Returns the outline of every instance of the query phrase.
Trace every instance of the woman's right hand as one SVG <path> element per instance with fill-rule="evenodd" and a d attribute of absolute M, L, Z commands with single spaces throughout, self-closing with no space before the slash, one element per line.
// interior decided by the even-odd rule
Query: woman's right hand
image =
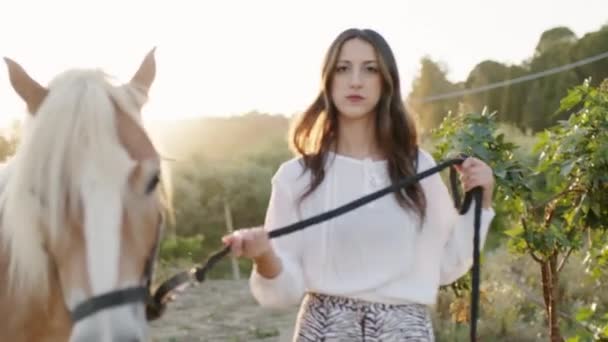
<path fill-rule="evenodd" d="M 282 271 L 282 265 L 280 260 L 273 250 L 268 234 L 262 227 L 245 229 L 238 230 L 222 238 L 225 245 L 229 245 L 233 256 L 240 257 L 244 257 L 254 260 L 256 271 L 262 276 L 269 279 L 276 277 Z"/>
<path fill-rule="evenodd" d="M 224 244 L 230 246 L 232 255 L 236 257 L 243 257 L 251 259 L 259 259 L 265 256 L 274 254 L 267 232 L 261 227 L 254 227 L 256 228 L 241 229 L 223 237 L 222 240 Z"/>

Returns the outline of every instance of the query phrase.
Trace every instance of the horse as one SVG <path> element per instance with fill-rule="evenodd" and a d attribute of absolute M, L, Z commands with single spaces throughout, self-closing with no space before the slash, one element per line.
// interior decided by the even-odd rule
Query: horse
<path fill-rule="evenodd" d="M 164 169 L 161 158 L 142 123 L 142 111 L 156 74 L 155 47 L 145 57 L 130 80 L 118 83 L 101 69 L 72 68 L 56 75 L 46 87 L 39 84 L 15 61 L 5 57 L 11 86 L 28 108 L 20 142 L 15 153 L 0 174 L 0 341 L 24 342 L 143 341 L 149 338 L 144 299 L 113 304 L 74 320 L 74 311 L 79 305 L 113 292 L 150 285 L 150 265 L 155 258 L 168 208 Z"/>

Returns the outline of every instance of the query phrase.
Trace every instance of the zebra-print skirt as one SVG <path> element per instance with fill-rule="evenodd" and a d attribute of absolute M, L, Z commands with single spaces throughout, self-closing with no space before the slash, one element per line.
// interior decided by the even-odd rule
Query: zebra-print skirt
<path fill-rule="evenodd" d="M 305 296 L 299 311 L 293 338 L 294 342 L 426 342 L 434 342 L 434 335 L 430 315 L 426 306 L 417 304 L 391 305 L 341 297 L 310 293 Z"/>

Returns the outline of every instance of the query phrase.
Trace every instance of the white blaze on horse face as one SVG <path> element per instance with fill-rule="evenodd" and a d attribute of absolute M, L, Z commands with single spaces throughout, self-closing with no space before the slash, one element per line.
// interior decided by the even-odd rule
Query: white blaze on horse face
<path fill-rule="evenodd" d="M 133 162 L 128 158 L 124 152 L 120 151 L 124 158 L 119 158 L 121 162 L 101 167 L 98 163 L 88 163 L 83 175 L 82 181 L 81 194 L 84 207 L 84 235 L 86 240 L 87 260 L 87 265 L 91 295 L 98 295 L 116 289 L 119 284 L 119 262 L 121 246 L 121 234 L 123 219 L 123 192 L 127 183 L 129 173 L 133 166 Z"/>

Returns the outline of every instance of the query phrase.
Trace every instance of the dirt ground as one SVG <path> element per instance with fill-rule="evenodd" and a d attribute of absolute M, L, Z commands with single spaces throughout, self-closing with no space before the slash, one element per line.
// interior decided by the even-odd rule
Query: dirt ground
<path fill-rule="evenodd" d="M 174 301 L 170 303 L 164 315 L 159 320 L 152 322 L 152 342 L 192 342 L 196 341 L 231 342 L 243 342 L 247 341 L 264 342 L 286 342 L 291 341 L 293 326 L 297 313 L 297 307 L 283 311 L 272 310 L 261 308 L 255 301 L 249 292 L 247 280 L 209 280 L 197 286 L 188 289 Z"/>

